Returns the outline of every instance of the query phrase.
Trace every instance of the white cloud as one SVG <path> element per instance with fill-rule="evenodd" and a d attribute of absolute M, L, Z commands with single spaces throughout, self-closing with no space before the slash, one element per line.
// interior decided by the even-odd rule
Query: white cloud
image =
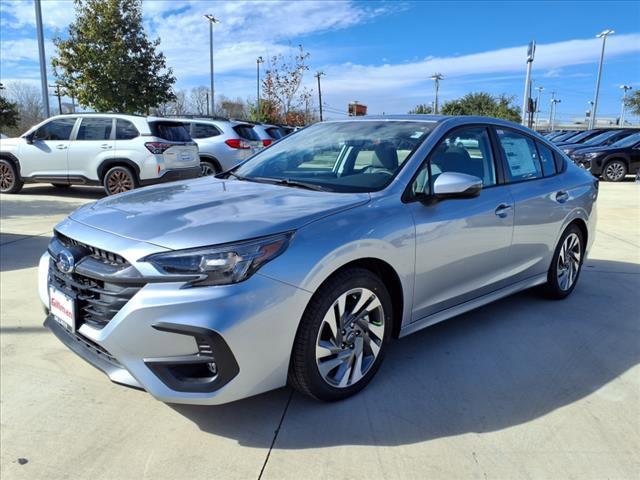
<path fill-rule="evenodd" d="M 35 26 L 35 9 L 33 1 L 17 0 L 3 0 L 0 3 L 0 10 L 3 15 L 8 14 L 13 19 L 4 21 L 1 26 L 15 29 L 19 29 L 28 26 Z M 46 0 L 41 2 L 43 26 L 51 28 L 65 28 L 75 17 L 73 0 Z"/>

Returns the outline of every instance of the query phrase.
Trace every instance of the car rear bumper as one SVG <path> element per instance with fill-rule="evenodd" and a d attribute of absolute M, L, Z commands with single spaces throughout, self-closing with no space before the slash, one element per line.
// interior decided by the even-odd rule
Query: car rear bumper
<path fill-rule="evenodd" d="M 174 169 L 165 171 L 161 176 L 156 178 L 142 179 L 140 181 L 140 186 L 145 186 L 162 183 L 191 179 L 201 176 L 201 170 L 199 164 L 198 166 L 180 169 Z"/>

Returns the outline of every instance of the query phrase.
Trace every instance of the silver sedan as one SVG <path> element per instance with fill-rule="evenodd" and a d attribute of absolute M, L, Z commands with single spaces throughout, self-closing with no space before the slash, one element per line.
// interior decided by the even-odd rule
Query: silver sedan
<path fill-rule="evenodd" d="M 45 324 L 66 345 L 119 383 L 142 388 L 163 402 L 221 404 L 289 384 L 304 393 L 321 400 L 338 400 L 354 394 L 371 382 L 391 341 L 516 292 L 536 286 L 551 299 L 563 299 L 573 291 L 595 232 L 598 181 L 571 161 L 549 141 L 527 129 L 505 121 L 479 117 L 391 116 L 318 123 L 265 149 L 220 178 L 211 177 L 152 187 L 104 199 L 79 209 L 55 228 L 55 235 L 40 263 L 40 296 L 48 311 Z"/>

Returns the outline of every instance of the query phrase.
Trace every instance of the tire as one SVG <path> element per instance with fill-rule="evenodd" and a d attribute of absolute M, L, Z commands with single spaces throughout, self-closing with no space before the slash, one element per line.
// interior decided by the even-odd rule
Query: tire
<path fill-rule="evenodd" d="M 57 188 L 64 189 L 68 188 L 72 185 L 69 184 L 53 183 L 51 185 Z"/>
<path fill-rule="evenodd" d="M 0 193 L 13 194 L 19 193 L 23 187 L 24 183 L 20 177 L 17 169 L 13 163 L 4 159 L 0 159 Z"/>
<path fill-rule="evenodd" d="M 324 401 L 335 401 L 344 399 L 362 390 L 372 379 L 381 365 L 392 330 L 392 300 L 383 282 L 372 272 L 359 268 L 349 268 L 338 273 L 325 282 L 313 296 L 302 318 L 294 343 L 289 373 L 289 383 L 298 391 L 313 398 Z M 344 313 L 353 313 L 356 307 L 361 313 L 358 318 L 344 322 Z M 342 327 L 337 324 L 339 316 L 343 321 Z M 340 309 L 342 304 L 343 315 L 336 314 Z"/>
<path fill-rule="evenodd" d="M 201 176 L 208 176 L 215 175 L 219 173 L 220 173 L 220 169 L 214 162 L 201 160 L 200 163 L 201 172 Z"/>
<path fill-rule="evenodd" d="M 617 182 L 623 181 L 628 171 L 627 167 L 624 161 L 620 160 L 610 160 L 604 167 L 601 174 L 601 178 L 606 181 Z"/>
<path fill-rule="evenodd" d="M 109 169 L 105 175 L 103 181 L 104 188 L 107 195 L 112 195 L 132 190 L 137 187 L 137 180 L 134 174 L 128 167 L 120 166 L 116 166 Z"/>
<path fill-rule="evenodd" d="M 572 293 L 577 283 L 581 270 L 584 258 L 585 244 L 583 233 L 575 224 L 571 224 L 565 231 L 561 237 L 554 253 L 547 277 L 547 283 L 542 286 L 542 291 L 548 298 L 555 299 L 564 299 Z M 570 258 L 567 258 L 567 251 L 570 252 Z"/>

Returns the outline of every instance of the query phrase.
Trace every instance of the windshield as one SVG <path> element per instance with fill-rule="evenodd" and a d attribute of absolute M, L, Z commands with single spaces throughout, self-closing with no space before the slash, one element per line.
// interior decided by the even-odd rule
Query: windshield
<path fill-rule="evenodd" d="M 601 133 L 584 142 L 584 145 L 596 146 L 599 145 L 611 137 L 620 133 L 619 131 L 611 130 L 613 131 L 609 131 L 602 133 Z"/>
<path fill-rule="evenodd" d="M 584 131 L 568 138 L 566 141 L 570 143 L 580 143 L 585 139 L 587 139 L 594 135 L 597 135 L 597 133 L 593 131 Z"/>
<path fill-rule="evenodd" d="M 636 143 L 640 141 L 640 131 L 639 133 L 635 133 L 610 145 L 610 147 L 620 148 L 629 147 L 633 146 Z"/>
<path fill-rule="evenodd" d="M 324 190 L 340 192 L 369 192 L 379 190 L 387 186 L 402 166 L 433 129 L 435 122 L 393 121 L 347 121 L 316 124 L 282 140 L 248 160 L 234 171 L 234 175 L 243 179 L 288 184 L 304 184 Z"/>
<path fill-rule="evenodd" d="M 562 141 L 565 141 L 578 134 L 580 132 L 576 132 L 574 131 L 572 132 L 567 132 L 556 137 L 554 137 L 552 141 L 555 143 Z"/>

